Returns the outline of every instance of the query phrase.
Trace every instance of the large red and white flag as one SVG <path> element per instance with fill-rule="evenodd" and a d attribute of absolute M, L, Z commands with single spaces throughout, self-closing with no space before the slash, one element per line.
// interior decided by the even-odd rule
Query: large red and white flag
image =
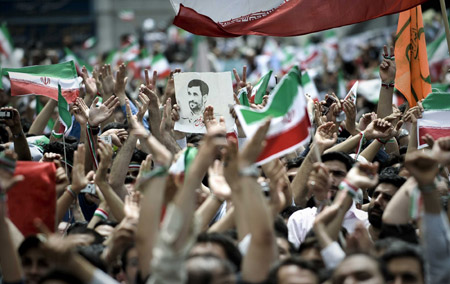
<path fill-rule="evenodd" d="M 306 34 L 332 28 L 361 22 L 406 10 L 427 1 L 425 0 L 329 0 L 324 1 L 312 0 L 263 0 L 253 1 L 231 0 L 170 0 L 177 16 L 173 19 L 175 25 L 192 33 L 206 36 L 229 37 L 244 35 L 291 36 Z"/>

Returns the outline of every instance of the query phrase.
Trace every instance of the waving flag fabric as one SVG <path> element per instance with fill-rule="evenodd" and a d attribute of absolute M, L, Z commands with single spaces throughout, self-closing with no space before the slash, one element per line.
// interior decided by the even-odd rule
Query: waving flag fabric
<path fill-rule="evenodd" d="M 423 24 L 421 7 L 418 6 L 407 11 L 400 13 L 397 28 L 397 34 L 395 38 L 395 57 L 396 69 L 395 86 L 405 97 L 408 101 L 410 106 L 416 106 L 418 101 L 426 97 L 431 91 L 431 85 L 430 72 L 428 62 L 424 28 Z"/>
<path fill-rule="evenodd" d="M 289 153 L 308 141 L 310 134 L 309 130 L 311 125 L 308 114 L 306 100 L 301 83 L 301 74 L 297 67 L 293 67 L 289 73 L 285 75 L 281 81 L 272 92 L 267 104 L 261 111 L 240 105 L 235 106 L 236 113 L 247 137 L 252 137 L 258 128 L 270 117 L 272 118 L 270 127 L 266 137 L 267 144 L 257 160 L 257 164 L 263 164 L 273 159 Z"/>
<path fill-rule="evenodd" d="M 450 93 L 442 92 L 434 92 L 430 93 L 422 103 L 424 110 L 422 118 L 418 119 L 417 127 L 418 139 L 418 147 L 422 148 L 426 146 L 426 142 L 423 141 L 422 138 L 425 134 L 429 134 L 435 139 L 442 137 L 450 136 Z"/>
<path fill-rule="evenodd" d="M 61 85 L 62 93 L 68 103 L 71 103 L 75 101 L 79 94 L 79 83 L 75 66 L 73 61 L 70 61 L 51 65 L 41 65 L 18 68 L 6 68 L 1 71 L 3 75 L 9 74 L 11 85 L 11 96 L 29 95 L 32 94 L 46 96 L 58 101 L 58 83 Z"/>
<path fill-rule="evenodd" d="M 409 9 L 426 1 L 427 0 L 356 0 L 329 0 L 325 1 L 309 0 L 262 0 L 254 1 L 230 0 L 226 1 L 220 0 L 171 0 L 176 16 L 173 23 L 177 26 L 195 34 L 207 36 L 230 37 L 245 35 L 290 36 L 300 35 L 365 21 L 383 16 L 400 12 Z"/>

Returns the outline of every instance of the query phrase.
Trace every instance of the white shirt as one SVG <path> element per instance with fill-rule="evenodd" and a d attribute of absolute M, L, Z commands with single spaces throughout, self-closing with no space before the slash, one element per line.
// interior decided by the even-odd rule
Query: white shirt
<path fill-rule="evenodd" d="M 312 208 L 307 208 L 294 212 L 290 217 L 287 224 L 288 230 L 288 238 L 291 243 L 293 243 L 297 249 L 305 239 L 307 234 L 313 227 L 315 217 L 318 213 L 317 210 L 317 206 Z M 355 203 L 353 202 L 352 206 L 346 213 L 344 218 L 343 225 L 349 233 L 353 233 L 355 226 L 358 222 L 363 222 L 366 228 L 370 225 L 368 221 L 368 216 L 367 212 L 357 209 Z"/>

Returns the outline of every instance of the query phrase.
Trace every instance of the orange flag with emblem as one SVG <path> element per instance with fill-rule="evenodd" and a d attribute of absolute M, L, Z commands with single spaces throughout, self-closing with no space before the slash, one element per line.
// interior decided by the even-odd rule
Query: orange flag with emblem
<path fill-rule="evenodd" d="M 416 106 L 417 102 L 426 97 L 431 91 L 431 87 L 430 74 L 427 56 L 426 44 L 422 16 L 421 6 L 420 5 L 400 13 L 398 23 L 397 32 L 395 40 L 395 55 L 396 69 L 395 88 L 399 90 L 405 97 L 408 101 L 410 106 Z"/>

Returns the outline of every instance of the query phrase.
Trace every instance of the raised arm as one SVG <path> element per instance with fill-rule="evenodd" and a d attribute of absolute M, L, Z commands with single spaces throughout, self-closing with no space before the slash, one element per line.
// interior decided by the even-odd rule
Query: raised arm
<path fill-rule="evenodd" d="M 392 107 L 394 88 L 394 84 L 396 71 L 396 67 L 394 53 L 394 48 L 392 45 L 390 48 L 390 52 L 389 54 L 387 46 L 384 46 L 384 58 L 380 65 L 380 77 L 382 82 L 382 86 L 380 90 L 379 100 L 377 110 L 377 118 L 384 118 L 392 113 Z"/>
<path fill-rule="evenodd" d="M 3 276 L 3 281 L 11 283 L 20 283 L 23 279 L 24 274 L 23 273 L 20 261 L 12 235 L 7 219 L 7 213 L 6 192 L 10 189 L 17 183 L 23 180 L 24 176 L 13 176 L 15 169 L 15 160 L 17 156 L 13 151 L 7 150 L 5 156 L 0 156 L 0 160 L 4 165 L 9 164 L 10 166 L 0 168 L 0 243 L 2 244 L 2 248 L 0 251 L 0 266 Z"/>
<path fill-rule="evenodd" d="M 49 120 L 54 112 L 55 108 L 57 105 L 57 101 L 50 99 L 46 104 L 41 111 L 36 117 L 33 122 L 28 132 L 28 133 L 36 135 L 42 135 Z M 38 96 L 37 99 L 39 99 Z"/>
<path fill-rule="evenodd" d="M 18 160 L 31 161 L 32 159 L 30 151 L 27 140 L 23 131 L 20 119 L 20 115 L 17 109 L 10 107 L 5 107 L 0 109 L 3 111 L 8 111 L 12 112 L 12 118 L 0 120 L 4 122 L 10 129 L 13 135 L 14 149 L 18 156 Z"/>
<path fill-rule="evenodd" d="M 317 131 L 314 137 L 314 142 L 310 148 L 310 150 L 308 154 L 301 165 L 291 185 L 295 203 L 299 206 L 305 206 L 307 201 L 307 191 L 306 184 L 310 173 L 312 169 L 312 165 L 316 162 L 318 162 L 318 160 L 325 150 L 329 148 L 335 144 L 337 140 L 337 135 L 334 131 L 335 126 L 333 122 L 328 122 L 318 127 Z"/>

